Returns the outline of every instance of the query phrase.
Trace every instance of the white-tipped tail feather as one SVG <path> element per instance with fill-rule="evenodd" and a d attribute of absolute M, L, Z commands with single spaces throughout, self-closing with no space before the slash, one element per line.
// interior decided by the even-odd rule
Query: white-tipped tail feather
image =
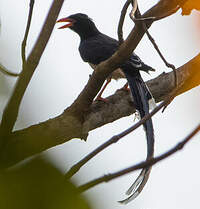
<path fill-rule="evenodd" d="M 145 84 L 140 75 L 139 72 L 137 72 L 133 71 L 129 65 L 125 65 L 122 69 L 125 74 L 128 81 L 129 85 L 131 91 L 135 106 L 139 113 L 139 116 L 143 117 L 149 113 L 149 103 L 155 107 L 155 103 L 150 92 L 149 92 L 148 88 Z M 143 189 L 148 180 L 151 169 L 151 167 L 146 167 L 144 168 L 143 168 L 138 177 L 135 181 L 127 191 L 126 194 L 130 196 L 129 197 L 119 202 L 123 204 L 127 204 L 128 203 L 137 197 Z M 146 160 L 150 159 L 153 157 L 154 149 L 154 137 L 153 126 L 151 118 L 150 117 L 143 125 L 146 134 L 147 146 L 147 155 Z"/>
<path fill-rule="evenodd" d="M 149 177 L 150 171 L 151 171 L 151 167 L 148 169 L 143 169 L 138 177 L 128 190 L 127 189 L 126 195 L 130 195 L 129 197 L 123 200 L 119 201 L 118 202 L 122 204 L 127 204 L 136 198 L 140 193 L 143 189 Z"/>
<path fill-rule="evenodd" d="M 145 170 L 142 170 L 142 171 L 135 181 L 131 186 L 126 192 L 126 195 L 130 195 L 133 191 L 134 194 L 136 190 L 143 180 L 145 176 Z"/>
<path fill-rule="evenodd" d="M 136 198 L 139 194 L 140 193 L 136 191 L 136 192 L 132 194 L 132 195 L 125 199 L 121 201 L 117 201 L 122 204 L 127 204 Z"/>

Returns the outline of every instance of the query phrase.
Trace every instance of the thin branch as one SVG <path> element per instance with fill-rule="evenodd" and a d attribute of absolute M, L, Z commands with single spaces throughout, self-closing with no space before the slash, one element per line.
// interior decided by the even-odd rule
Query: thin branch
<path fill-rule="evenodd" d="M 147 35 L 147 36 L 156 50 L 158 54 L 167 67 L 172 69 L 174 74 L 174 85 L 176 89 L 178 86 L 178 82 L 177 78 L 176 69 L 174 65 L 169 63 L 165 58 L 161 52 L 153 37 L 150 34 L 148 30 L 148 28 L 145 22 L 145 20 L 142 20 L 141 15 L 139 8 L 137 8 L 137 14 L 139 17 L 140 18 L 135 18 L 134 14 L 136 13 L 131 12 L 130 15 L 131 19 L 136 23 L 138 23 L 138 19 L 140 23 L 140 21 L 142 21 L 142 25 L 144 30 Z M 181 7 L 177 6 L 177 8 L 173 9 L 163 16 L 165 16 L 165 17 L 170 14 L 170 15 L 174 13 L 174 11 L 176 11 Z M 164 111 L 167 107 L 172 101 L 175 98 L 171 97 L 171 101 L 170 99 L 168 102 L 163 108 L 162 112 L 164 112 Z M 158 19 L 162 19 L 160 18 L 162 17 L 158 18 Z"/>
<path fill-rule="evenodd" d="M 142 21 L 142 25 L 144 29 L 146 34 L 147 34 L 147 36 L 152 44 L 156 50 L 158 54 L 167 67 L 172 69 L 174 73 L 174 81 L 175 83 L 174 84 L 176 88 L 178 83 L 177 79 L 176 70 L 176 69 L 174 65 L 169 63 L 165 58 L 161 52 L 159 48 L 154 39 L 149 32 L 145 22 L 144 20 L 141 20 L 141 15 L 138 7 L 138 14 L 139 18 L 135 18 L 132 13 L 131 11 L 130 15 L 131 19 L 137 24 L 138 23 L 141 21 Z M 167 14 L 165 16 L 169 14 L 173 14 L 174 11 L 173 9 L 173 12 L 170 12 Z M 177 11 L 176 7 L 175 10 L 176 11 Z"/>
<path fill-rule="evenodd" d="M 14 73 L 8 70 L 1 64 L 0 65 L 0 72 L 1 72 L 6 75 L 16 77 L 20 75 L 21 74 L 15 73 Z"/>
<path fill-rule="evenodd" d="M 142 119 L 132 126 L 119 134 L 114 136 L 107 141 L 103 144 L 90 153 L 85 157 L 73 166 L 65 175 L 66 178 L 71 178 L 75 173 L 79 171 L 79 169 L 83 166 L 91 159 L 106 148 L 112 144 L 117 142 L 122 138 L 138 128 L 138 127 L 142 125 L 150 118 L 154 115 L 165 106 L 168 102 L 169 98 L 168 98 L 159 105 L 150 113 L 144 116 Z"/>
<path fill-rule="evenodd" d="M 15 86 L 15 88 L 7 105 L 3 113 L 0 129 L 0 147 L 2 147 L 2 145 L 6 143 L 6 139 L 11 132 L 13 128 L 17 118 L 19 109 L 23 96 L 36 68 L 37 67 L 41 57 L 47 44 L 51 34 L 64 0 L 54 0 L 48 13 L 47 17 L 37 40 L 24 66 L 21 74 Z"/>
<path fill-rule="evenodd" d="M 29 32 L 31 23 L 33 10 L 34 6 L 35 0 L 30 0 L 29 7 L 29 12 L 28 19 L 25 32 L 24 38 L 22 42 L 21 49 L 22 62 L 23 64 L 24 65 L 26 61 L 26 45 Z"/>
<path fill-rule="evenodd" d="M 157 21 L 163 19 L 176 13 L 180 8 L 181 7 L 177 5 L 177 6 L 176 8 L 172 8 L 172 10 L 167 12 L 163 15 L 158 17 L 142 17 L 136 18 L 135 16 L 135 12 L 136 12 L 133 8 L 132 10 L 129 15 L 130 15 L 131 19 L 135 22 L 136 21 L 146 21 L 144 22 L 153 21 Z"/>
<path fill-rule="evenodd" d="M 29 31 L 31 22 L 32 15 L 34 3 L 35 0 L 30 0 L 30 4 L 29 4 L 30 6 L 28 19 L 25 33 L 21 48 L 22 61 L 23 63 L 24 64 L 26 60 L 25 51 L 26 44 Z M 20 75 L 21 74 L 15 73 L 13 73 L 7 70 L 4 66 L 0 64 L 0 71 L 5 74 L 11 76 L 16 77 Z"/>
<path fill-rule="evenodd" d="M 124 5 L 121 12 L 120 19 L 118 25 L 118 35 L 119 45 L 120 45 L 124 42 L 123 33 L 123 26 L 125 18 L 127 11 L 128 8 L 131 3 L 132 0 L 127 0 Z"/>
<path fill-rule="evenodd" d="M 105 175 L 101 177 L 91 181 L 77 188 L 78 192 L 83 192 L 101 183 L 106 182 L 107 182 L 116 178 L 124 175 L 139 169 L 145 168 L 149 166 L 152 166 L 162 160 L 167 158 L 178 151 L 182 150 L 185 145 L 200 131 L 200 123 L 185 139 L 180 142 L 175 146 L 166 152 L 157 157 L 155 157 L 149 160 L 145 161 L 142 162 L 130 167 L 117 172 L 111 174 Z"/>

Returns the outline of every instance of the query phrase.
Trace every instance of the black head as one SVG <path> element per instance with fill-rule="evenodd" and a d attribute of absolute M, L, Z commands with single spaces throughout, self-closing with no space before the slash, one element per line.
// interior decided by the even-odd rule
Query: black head
<path fill-rule="evenodd" d="M 69 28 L 77 33 L 78 33 L 81 38 L 81 39 L 85 39 L 94 35 L 98 34 L 99 32 L 91 18 L 89 18 L 86 14 L 78 13 L 69 16 L 65 18 L 60 19 L 56 22 L 65 22 L 69 23 L 63 26 L 59 27 L 59 29 Z"/>

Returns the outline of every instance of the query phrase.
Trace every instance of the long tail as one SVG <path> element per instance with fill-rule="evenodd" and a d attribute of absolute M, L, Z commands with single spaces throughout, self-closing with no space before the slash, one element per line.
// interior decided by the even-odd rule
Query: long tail
<path fill-rule="evenodd" d="M 139 113 L 141 118 L 145 116 L 145 115 L 149 113 L 149 100 L 153 98 L 152 97 L 146 85 L 142 79 L 139 72 L 130 66 L 131 69 L 129 69 L 129 66 L 126 66 L 122 68 L 125 75 L 126 75 L 135 105 Z M 141 172 L 138 177 L 135 181 L 127 191 L 126 194 L 131 196 L 127 198 L 118 202 L 126 204 L 137 197 L 143 189 L 145 185 L 148 180 L 151 169 L 151 165 L 150 167 L 144 168 Z M 146 133 L 147 145 L 147 155 L 146 159 L 149 159 L 153 157 L 154 151 L 154 134 L 152 120 L 150 119 L 145 122 L 144 127 Z"/>

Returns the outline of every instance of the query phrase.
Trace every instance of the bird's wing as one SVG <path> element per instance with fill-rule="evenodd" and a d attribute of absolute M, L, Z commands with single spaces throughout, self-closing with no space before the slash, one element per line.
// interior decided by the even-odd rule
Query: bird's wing
<path fill-rule="evenodd" d="M 118 43 L 116 40 L 109 37 L 103 34 L 99 34 L 96 36 L 94 36 L 80 42 L 79 51 L 82 58 L 85 62 L 88 62 L 96 65 L 112 56 L 117 49 L 118 47 Z"/>
<path fill-rule="evenodd" d="M 118 48 L 118 41 L 104 34 L 101 33 L 97 35 L 89 38 L 80 42 L 79 51 L 82 58 L 85 62 L 88 62 L 96 65 L 112 56 Z M 133 53 L 127 62 L 135 69 L 141 70 L 147 72 L 151 71 L 155 71 L 154 69 L 147 65 L 143 63 L 139 57 L 134 53 Z"/>

